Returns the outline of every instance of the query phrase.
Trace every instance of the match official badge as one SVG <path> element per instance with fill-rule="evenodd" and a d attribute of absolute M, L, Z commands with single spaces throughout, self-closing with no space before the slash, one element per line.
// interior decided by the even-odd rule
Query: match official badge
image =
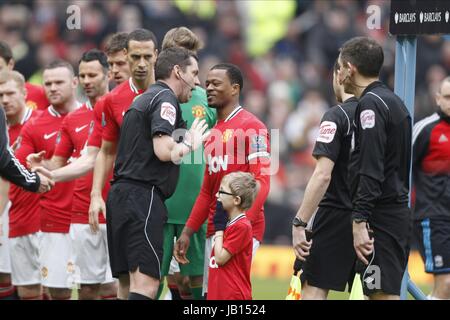
<path fill-rule="evenodd" d="M 222 139 L 223 143 L 225 143 L 229 141 L 229 140 L 233 135 L 233 130 L 231 129 L 226 129 L 223 133 Z"/>
<path fill-rule="evenodd" d="M 337 126 L 335 122 L 327 121 L 323 121 L 320 126 L 319 131 L 319 135 L 317 139 L 317 142 L 328 143 L 332 142 L 334 138 L 337 128 Z"/>
<path fill-rule="evenodd" d="M 375 125 L 375 114 L 373 110 L 364 110 L 360 115 L 361 126 L 363 130 L 373 128 Z"/>
<path fill-rule="evenodd" d="M 160 114 L 161 118 L 167 120 L 172 126 L 175 124 L 176 118 L 176 109 L 171 103 L 167 102 L 163 102 L 161 105 L 161 109 Z"/>
<path fill-rule="evenodd" d="M 204 107 L 200 106 L 195 106 L 193 107 L 192 108 L 192 115 L 196 118 L 203 119 L 205 116 L 205 111 Z"/>

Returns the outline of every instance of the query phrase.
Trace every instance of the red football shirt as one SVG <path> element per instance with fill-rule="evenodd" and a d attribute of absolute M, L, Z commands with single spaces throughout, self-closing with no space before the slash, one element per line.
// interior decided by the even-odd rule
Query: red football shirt
<path fill-rule="evenodd" d="M 9 210 L 9 236 L 10 238 L 22 236 L 40 231 L 40 213 L 39 200 L 40 198 L 38 194 L 26 191 L 22 188 L 10 183 L 9 198 L 11 202 L 11 207 Z M 21 122 L 13 126 L 10 126 L 8 130 L 10 143 L 12 145 L 19 136 L 21 129 L 25 124 L 38 116 L 41 112 L 32 110 L 27 108 L 24 117 Z M 27 160 L 23 157 L 19 158 L 16 151 L 16 156 L 21 163 L 25 165 Z M 20 144 L 18 146 L 20 149 Z"/>
<path fill-rule="evenodd" d="M 120 129 L 123 119 L 124 114 L 129 108 L 136 97 L 144 92 L 144 90 L 138 90 L 130 77 L 129 80 L 124 82 L 117 87 L 109 94 L 105 97 L 104 108 L 102 139 L 113 142 L 118 141 L 120 133 Z"/>
<path fill-rule="evenodd" d="M 58 134 L 59 129 L 66 115 L 59 113 L 51 106 L 38 117 L 24 126 L 21 132 L 21 146 L 16 152 L 20 158 L 24 159 L 27 155 L 45 150 L 45 159 L 50 159 L 53 155 L 55 148 L 55 144 Z M 40 204 L 41 230 L 44 232 L 49 232 L 68 233 L 70 226 L 71 218 L 72 194 L 74 182 L 69 182 L 57 183 L 51 191 L 41 195 Z"/>
<path fill-rule="evenodd" d="M 257 240 L 262 241 L 265 225 L 263 206 L 268 194 L 270 186 L 270 148 L 268 131 L 264 124 L 252 114 L 239 106 L 224 120 L 218 121 L 205 144 L 205 151 L 206 167 L 202 187 L 186 224 L 190 228 L 197 231 L 207 218 L 208 219 L 207 236 L 212 236 L 214 232 L 214 226 L 212 222 L 216 206 L 216 199 L 215 195 L 219 189 L 222 178 L 229 173 L 238 171 L 249 172 L 253 174 L 260 185 L 258 194 L 252 206 L 246 213 L 253 227 L 253 235 Z"/>
<path fill-rule="evenodd" d="M 107 93 L 107 94 L 99 98 L 95 104 L 93 113 L 94 115 L 94 126 L 92 132 L 89 134 L 88 141 L 87 145 L 90 146 L 94 147 L 101 148 L 102 138 L 103 125 L 101 124 L 103 123 L 104 107 L 106 99 L 106 96 L 110 94 L 111 93 Z"/>
<path fill-rule="evenodd" d="M 87 141 L 89 136 L 94 128 L 94 111 L 89 101 L 81 107 L 67 115 L 63 121 L 60 131 L 60 137 L 57 142 L 54 155 L 61 157 L 75 159 L 79 157 L 85 152 L 87 152 Z M 75 180 L 75 184 L 73 193 L 72 212 L 72 216 L 71 223 L 89 224 L 89 215 L 90 195 L 92 187 L 93 177 L 93 173 L 91 172 L 86 175 Z M 105 184 L 103 191 L 103 195 L 105 199 L 109 188 L 109 184 Z M 99 223 L 105 223 L 104 215 L 99 215 Z"/>
<path fill-rule="evenodd" d="M 208 287 L 208 291 L 207 300 L 252 300 L 252 294 L 250 278 L 253 244 L 252 228 L 250 223 L 245 214 L 241 214 L 229 222 L 224 232 L 223 243 L 223 248 L 227 250 L 232 256 L 228 262 L 221 266 L 218 266 L 215 261 L 214 250 L 213 248 L 209 264 Z"/>
<path fill-rule="evenodd" d="M 45 94 L 44 88 L 41 86 L 34 85 L 30 83 L 26 82 L 25 87 L 27 91 L 26 102 L 27 106 L 32 109 L 45 110 L 50 104 Z"/>

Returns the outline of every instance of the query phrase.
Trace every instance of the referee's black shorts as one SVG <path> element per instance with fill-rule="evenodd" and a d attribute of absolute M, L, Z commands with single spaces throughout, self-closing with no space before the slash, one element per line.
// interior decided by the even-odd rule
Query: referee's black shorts
<path fill-rule="evenodd" d="M 405 205 L 398 205 L 398 206 L 378 208 L 374 209 L 369 220 L 369 226 L 373 230 L 374 244 L 374 253 L 368 258 L 372 267 L 366 269 L 366 277 L 362 279 L 364 294 L 369 296 L 380 291 L 385 294 L 400 295 L 401 284 L 408 260 L 412 235 L 412 221 L 411 210 Z"/>
<path fill-rule="evenodd" d="M 161 265 L 163 253 L 163 227 L 167 220 L 167 211 L 162 199 L 154 186 L 150 189 L 139 185 L 119 181 L 112 186 L 109 192 L 106 205 L 107 215 L 107 232 L 110 261 L 113 276 L 117 278 L 121 274 L 127 274 L 134 271 L 139 267 L 140 272 L 157 279 L 161 279 Z"/>
<path fill-rule="evenodd" d="M 303 266 L 303 272 L 301 276 L 302 282 L 306 281 L 309 285 L 323 289 L 339 291 L 344 291 L 348 282 L 350 289 L 354 276 L 354 266 L 356 258 L 356 254 L 353 246 L 353 242 L 351 218 L 351 211 L 342 209 L 327 207 L 319 207 L 314 219 L 312 228 L 313 232 L 313 240 L 310 254 L 307 258 Z"/>

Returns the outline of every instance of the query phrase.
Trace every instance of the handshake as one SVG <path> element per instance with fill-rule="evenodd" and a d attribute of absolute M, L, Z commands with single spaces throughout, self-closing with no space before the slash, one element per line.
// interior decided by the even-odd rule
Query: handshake
<path fill-rule="evenodd" d="M 55 183 L 53 180 L 53 176 L 50 170 L 46 169 L 43 164 L 44 160 L 45 151 L 42 151 L 38 153 L 33 153 L 27 156 L 26 160 L 27 162 L 27 166 L 30 170 L 38 175 L 40 179 L 40 183 L 39 188 L 37 191 L 39 193 L 44 193 L 50 191 L 54 187 Z"/>

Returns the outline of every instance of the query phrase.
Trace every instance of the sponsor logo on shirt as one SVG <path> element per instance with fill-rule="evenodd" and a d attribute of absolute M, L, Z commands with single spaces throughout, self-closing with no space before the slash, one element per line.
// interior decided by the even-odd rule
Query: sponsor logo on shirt
<path fill-rule="evenodd" d="M 361 126 L 363 130 L 373 128 L 375 125 L 375 115 L 374 111 L 370 110 L 364 110 L 360 115 Z"/>
<path fill-rule="evenodd" d="M 176 109 L 171 103 L 167 102 L 163 102 L 161 105 L 161 112 L 160 114 L 161 118 L 167 120 L 172 126 L 175 124 L 176 116 Z"/>
<path fill-rule="evenodd" d="M 75 132 L 78 133 L 87 127 L 89 125 L 83 125 L 85 126 L 75 128 Z"/>
<path fill-rule="evenodd" d="M 208 155 L 208 168 L 209 174 L 216 173 L 222 170 L 226 172 L 228 165 L 228 155 L 222 156 L 213 157 L 210 155 Z"/>
<path fill-rule="evenodd" d="M 44 134 L 44 139 L 47 140 L 51 138 L 57 134 L 58 132 L 56 131 L 48 134 Z"/>
<path fill-rule="evenodd" d="M 196 106 L 192 107 L 192 115 L 196 118 L 202 119 L 205 118 L 205 114 L 206 114 L 204 107 L 200 106 Z"/>
<path fill-rule="evenodd" d="M 320 126 L 319 131 L 319 135 L 317 139 L 317 142 L 328 143 L 332 142 L 334 138 L 337 128 L 337 126 L 335 122 L 327 121 L 323 121 Z"/>

